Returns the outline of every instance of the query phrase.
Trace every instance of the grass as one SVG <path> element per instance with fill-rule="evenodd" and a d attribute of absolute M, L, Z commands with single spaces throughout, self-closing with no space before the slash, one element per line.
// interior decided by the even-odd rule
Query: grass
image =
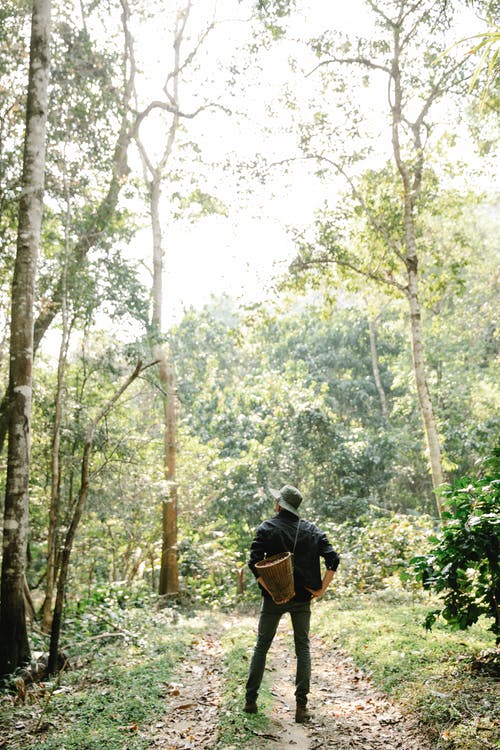
<path fill-rule="evenodd" d="M 139 636 L 135 639 L 102 641 L 93 655 L 85 654 L 85 665 L 62 674 L 60 683 L 45 683 L 44 691 L 30 692 L 26 705 L 17 707 L 13 715 L 11 704 L 4 700 L 0 705 L 0 748 L 3 736 L 9 735 L 9 748 L 27 750 L 35 747 L 39 750 L 102 750 L 105 746 L 116 750 L 141 750 L 150 746 L 151 729 L 164 712 L 165 688 L 177 663 L 181 658 L 189 641 L 202 625 L 194 620 L 185 620 L 181 626 L 173 627 L 161 612 L 153 617 L 137 611 L 130 614 L 126 626 L 128 632 L 135 631 Z M 129 618 L 135 615 L 134 624 Z"/>
<path fill-rule="evenodd" d="M 497 747 L 500 740 L 500 710 L 498 704 L 498 685 L 491 676 L 473 669 L 475 657 L 481 652 L 494 647 L 494 638 L 483 622 L 464 632 L 452 632 L 442 624 L 437 624 L 430 633 L 421 626 L 429 606 L 425 604 L 414 605 L 378 596 L 365 596 L 356 598 L 349 598 L 336 602 L 329 600 L 316 610 L 316 632 L 327 638 L 334 636 L 335 643 L 351 655 L 359 667 L 370 674 L 373 682 L 396 700 L 404 710 L 416 713 L 438 749 L 477 750 Z"/>

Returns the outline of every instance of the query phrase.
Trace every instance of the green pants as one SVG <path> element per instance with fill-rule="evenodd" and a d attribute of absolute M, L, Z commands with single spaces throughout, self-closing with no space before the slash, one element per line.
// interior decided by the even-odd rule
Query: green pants
<path fill-rule="evenodd" d="M 301 704 L 306 704 L 310 686 L 311 664 L 309 639 L 310 617 L 310 602 L 291 602 L 277 606 L 271 599 L 263 598 L 260 614 L 257 640 L 251 662 L 249 675 L 246 685 L 246 702 L 252 702 L 256 701 L 264 672 L 267 654 L 272 642 L 282 615 L 289 611 L 292 620 L 296 658 L 297 662 L 295 686 L 295 693 L 296 701 Z"/>

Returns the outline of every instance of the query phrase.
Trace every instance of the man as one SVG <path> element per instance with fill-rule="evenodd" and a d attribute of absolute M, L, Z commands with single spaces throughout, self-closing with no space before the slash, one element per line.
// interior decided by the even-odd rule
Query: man
<path fill-rule="evenodd" d="M 298 510 L 303 498 L 298 489 L 290 485 L 285 485 L 279 490 L 270 491 L 275 500 L 275 516 L 263 522 L 257 529 L 250 551 L 249 567 L 256 578 L 263 596 L 259 620 L 257 641 L 251 662 L 246 688 L 245 713 L 256 713 L 258 693 L 264 672 L 267 654 L 272 642 L 282 615 L 287 612 L 291 614 L 297 663 L 295 687 L 296 706 L 295 721 L 301 723 L 311 718 L 307 706 L 310 683 L 311 666 L 309 636 L 310 618 L 310 601 L 323 595 L 331 581 L 341 559 L 331 546 L 325 534 L 314 524 L 299 518 Z M 264 558 L 287 550 L 293 552 L 295 597 L 286 603 L 276 604 L 256 566 Z M 321 579 L 320 557 L 324 559 L 326 571 Z"/>

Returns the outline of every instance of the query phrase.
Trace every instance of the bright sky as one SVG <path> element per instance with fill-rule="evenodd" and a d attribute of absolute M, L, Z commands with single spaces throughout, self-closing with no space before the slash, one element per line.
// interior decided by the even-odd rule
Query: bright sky
<path fill-rule="evenodd" d="M 228 178 L 228 185 L 220 186 L 222 197 L 231 208 L 228 216 L 208 216 L 192 223 L 181 221 L 165 223 L 165 326 L 178 319 L 184 309 L 192 305 L 199 306 L 209 301 L 211 295 L 229 293 L 245 302 L 257 301 L 267 295 L 274 276 L 284 271 L 293 257 L 294 246 L 285 226 L 296 221 L 303 222 L 310 218 L 321 199 L 320 189 L 316 181 L 306 184 L 306 173 L 293 180 L 279 181 L 267 188 L 256 186 L 253 194 L 234 198 L 234 180 Z M 263 147 L 278 159 L 295 153 L 294 143 L 287 144 L 281 136 L 268 136 L 265 145 L 259 128 L 248 121 L 241 130 L 223 114 L 199 117 L 200 137 L 211 158 L 225 157 L 229 147 L 250 160 Z M 339 19 L 339 2 L 326 3 L 322 0 L 311 0 L 307 18 L 297 18 L 293 33 L 310 36 L 327 28 L 329 14 L 335 21 L 335 26 L 350 30 L 360 27 L 362 0 L 343 2 Z M 258 83 L 247 95 L 244 108 L 254 112 L 254 117 L 265 123 L 266 113 L 264 107 L 282 94 L 283 82 L 290 78 L 287 59 L 273 46 L 264 58 L 264 91 Z M 248 40 L 249 27 L 244 4 L 235 6 L 234 0 L 217 2 L 217 17 L 223 21 L 211 35 L 206 45 L 208 52 L 223 44 L 222 63 L 230 58 L 230 52 Z M 155 21 L 147 30 L 149 58 L 145 57 L 142 45 L 138 46 L 144 60 L 144 68 L 152 74 L 149 82 L 143 81 L 144 98 L 160 98 L 165 76 L 165 50 L 170 48 L 170 38 L 165 46 L 165 34 Z M 139 231 L 131 249 L 134 255 L 148 261 L 151 251 L 150 228 Z M 196 109 L 197 101 L 184 89 L 180 94 L 184 110 Z M 240 106 L 229 97 L 229 107 Z M 196 18 L 196 4 L 191 15 Z"/>
<path fill-rule="evenodd" d="M 296 167 L 291 177 L 281 179 L 279 170 L 271 185 L 264 187 L 252 183 L 252 193 L 241 196 L 235 193 L 234 179 L 229 176 L 216 186 L 216 193 L 231 207 L 229 216 L 208 216 L 193 223 L 165 221 L 166 276 L 165 281 L 165 326 L 180 318 L 183 309 L 192 305 L 199 306 L 209 300 L 211 295 L 227 292 L 249 302 L 268 296 L 273 277 L 284 271 L 294 255 L 293 243 L 286 230 L 287 225 L 310 223 L 315 208 L 321 205 L 325 188 Z M 272 135 L 273 127 L 287 124 L 269 120 L 266 104 L 275 104 L 283 92 L 284 81 L 291 81 L 295 91 L 306 100 L 312 80 L 290 75 L 287 58 L 277 46 L 264 53 L 262 73 L 249 69 L 247 75 L 257 83 L 247 92 L 245 102 L 232 101 L 229 96 L 229 107 L 245 109 L 251 114 L 251 119 L 229 118 L 223 113 L 203 114 L 190 123 L 208 159 L 223 156 L 232 149 L 250 161 L 261 149 L 277 161 L 296 152 L 295 143 L 282 134 Z M 299 0 L 298 5 L 308 8 L 307 13 L 296 17 L 290 36 L 304 39 L 332 28 L 349 33 L 371 32 L 371 20 L 362 0 Z M 209 38 L 205 47 L 208 57 L 202 60 L 204 68 L 217 65 L 212 51 L 219 48 L 223 66 L 248 35 L 248 24 L 235 18 L 235 12 L 244 13 L 244 4 L 235 6 L 234 0 L 219 0 L 217 14 L 220 19 L 232 19 L 219 25 Z M 165 78 L 165 57 L 172 44 L 169 38 L 167 44 L 157 21 L 147 31 L 149 58 L 143 46 L 138 50 L 143 56 L 143 67 L 150 75 L 149 82 L 144 81 L 144 99 L 160 98 Z M 149 228 L 139 233 L 132 247 L 134 253 L 149 263 L 152 254 Z M 181 107 L 187 111 L 196 109 L 199 99 L 185 88 L 181 93 Z M 255 122 L 265 123 L 267 116 L 271 131 L 266 135 Z M 151 148 L 155 140 L 154 132 L 148 136 Z M 297 43 L 291 42 L 290 52 L 297 50 Z M 203 0 L 201 7 L 210 8 L 210 4 Z M 225 82 L 226 73 L 218 80 Z"/>

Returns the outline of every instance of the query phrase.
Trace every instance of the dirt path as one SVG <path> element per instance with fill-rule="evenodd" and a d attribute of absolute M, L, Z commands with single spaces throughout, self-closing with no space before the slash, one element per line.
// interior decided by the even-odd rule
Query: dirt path
<path fill-rule="evenodd" d="M 221 690 L 224 678 L 222 668 L 222 647 L 217 633 L 207 633 L 193 639 L 187 650 L 185 659 L 181 663 L 174 680 L 165 686 L 166 711 L 164 716 L 152 730 L 153 738 L 149 746 L 160 750 L 197 750 L 201 748 L 215 748 L 221 697 Z"/>
<path fill-rule="evenodd" d="M 373 687 L 368 678 L 359 672 L 348 657 L 313 634 L 311 639 L 313 679 L 310 703 L 314 718 L 306 726 L 294 723 L 294 686 L 295 664 L 292 630 L 288 618 L 283 618 L 269 655 L 266 679 L 275 699 L 269 716 L 270 724 L 264 736 L 256 734 L 252 750 L 376 750 L 432 750 L 413 722 L 405 718 L 387 698 Z M 184 663 L 171 683 L 165 686 L 166 713 L 152 730 L 151 748 L 158 750 L 187 750 L 203 748 L 217 749 L 217 726 L 221 709 L 222 667 L 222 650 L 218 633 L 199 635 L 191 642 Z M 233 618 L 224 620 L 223 628 L 230 628 L 246 619 L 248 627 L 255 629 L 256 618 Z"/>
<path fill-rule="evenodd" d="M 369 679 L 356 668 L 351 659 L 316 636 L 312 635 L 311 642 L 313 679 L 309 703 L 314 718 L 306 725 L 293 724 L 295 661 L 293 654 L 293 636 L 291 628 L 280 626 L 272 652 L 269 665 L 272 671 L 272 690 L 276 700 L 272 710 L 271 719 L 276 740 L 271 744 L 261 746 L 282 750 L 291 746 L 297 750 L 314 750 L 321 748 L 328 750 L 431 750 L 430 746 L 418 731 L 415 721 L 405 718 L 384 694 L 374 688 Z"/>

